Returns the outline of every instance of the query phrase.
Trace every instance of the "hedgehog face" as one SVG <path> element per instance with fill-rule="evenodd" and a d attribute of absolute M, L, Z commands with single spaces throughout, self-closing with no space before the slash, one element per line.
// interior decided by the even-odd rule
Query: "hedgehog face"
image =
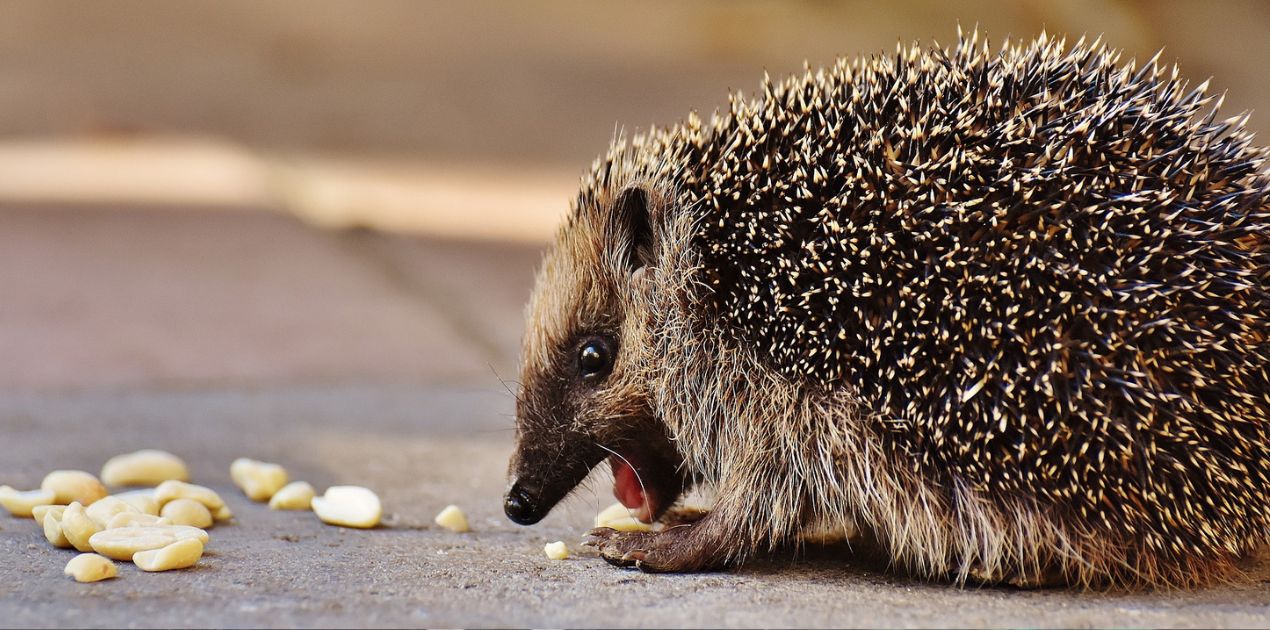
<path fill-rule="evenodd" d="M 606 458 L 612 462 L 617 497 L 646 521 L 654 518 L 672 504 L 685 488 L 680 457 L 664 425 L 651 409 L 645 371 L 650 364 L 648 318 L 632 315 L 648 312 L 647 299 L 654 290 L 650 193 L 634 186 L 588 208 L 584 204 L 559 233 L 554 248 L 545 261 L 527 312 L 527 329 L 521 369 L 522 390 L 517 403 L 517 447 L 510 465 L 511 484 L 504 507 L 511 520 L 525 525 L 537 522 Z"/>

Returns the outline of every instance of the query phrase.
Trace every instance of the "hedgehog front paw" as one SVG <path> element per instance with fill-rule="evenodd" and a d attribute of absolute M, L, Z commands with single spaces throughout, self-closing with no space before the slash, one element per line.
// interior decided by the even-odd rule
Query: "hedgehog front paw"
<path fill-rule="evenodd" d="M 597 548 L 602 558 L 611 564 L 622 567 L 633 567 L 645 572 L 655 573 L 668 572 L 692 572 L 707 571 L 722 568 L 723 564 L 715 551 L 702 544 L 694 534 L 695 526 L 677 526 L 658 532 L 619 532 L 610 528 L 597 528 L 590 531 L 586 544 Z"/>
<path fill-rule="evenodd" d="M 620 532 L 614 529 L 606 527 L 600 527 L 589 531 L 584 545 L 596 548 L 599 552 L 602 559 L 615 566 L 626 567 L 637 567 L 639 562 L 646 558 L 646 548 L 652 546 L 649 542 L 658 533 L 650 532 Z"/>

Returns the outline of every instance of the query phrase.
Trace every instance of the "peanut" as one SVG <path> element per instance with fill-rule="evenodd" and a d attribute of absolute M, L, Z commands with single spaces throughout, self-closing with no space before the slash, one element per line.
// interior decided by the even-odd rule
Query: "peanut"
<path fill-rule="evenodd" d="M 204 531 L 193 527 L 169 525 L 165 526 L 134 526 L 109 529 L 94 534 L 90 540 L 92 547 L 96 552 L 113 559 L 128 561 L 138 552 L 159 549 L 184 540 L 197 540 L 202 545 L 207 543 L 209 539 Z"/>
<path fill-rule="evenodd" d="M 154 497 L 160 508 L 170 501 L 178 499 L 191 499 L 203 504 L 209 511 L 216 512 L 225 506 L 224 502 L 215 491 L 205 487 L 174 480 L 162 482 L 154 491 Z"/>
<path fill-rule="evenodd" d="M 64 505 L 74 502 L 78 502 L 87 507 L 108 494 L 104 485 L 94 476 L 86 472 L 74 470 L 57 470 L 48 474 L 41 483 L 41 489 L 52 491 L 55 496 L 52 503 Z"/>
<path fill-rule="evenodd" d="M 93 553 L 82 553 L 71 559 L 65 566 L 64 573 L 72 577 L 79 583 L 94 582 L 117 577 L 118 573 L 115 564 L 106 558 Z"/>
<path fill-rule="evenodd" d="M 102 467 L 101 480 L 110 486 L 155 486 L 167 480 L 188 481 L 189 477 L 188 470 L 185 464 L 179 457 L 161 450 L 147 449 L 113 457 Z"/>
<path fill-rule="evenodd" d="M 209 543 L 211 537 L 202 529 L 190 526 L 180 525 L 165 525 L 164 529 L 171 532 L 178 540 L 183 540 L 192 538 L 198 540 L 205 545 Z"/>
<path fill-rule="evenodd" d="M 595 527 L 606 527 L 623 532 L 644 532 L 651 531 L 651 525 L 638 520 L 631 516 L 628 508 L 619 502 L 611 505 L 600 512 L 595 519 Z"/>
<path fill-rule="evenodd" d="M 159 516 L 159 505 L 154 497 L 154 489 L 147 489 L 143 490 L 135 490 L 118 493 L 112 496 L 125 502 L 135 508 L 141 513 L 155 516 Z"/>
<path fill-rule="evenodd" d="M 61 518 L 61 528 L 66 538 L 74 548 L 82 552 L 92 552 L 93 548 L 89 539 L 100 531 L 95 522 L 87 515 L 84 507 L 79 502 L 74 502 L 65 508 Z"/>
<path fill-rule="evenodd" d="M 276 492 L 269 501 L 269 508 L 277 510 L 307 510 L 311 508 L 311 502 L 315 495 L 315 490 L 309 483 L 301 481 L 289 483 Z"/>
<path fill-rule="evenodd" d="M 569 551 L 564 542 L 560 541 L 545 544 L 544 551 L 547 557 L 553 560 L 562 560 L 568 557 Z"/>
<path fill-rule="evenodd" d="M 170 520 L 153 515 L 134 512 L 125 512 L 115 515 L 107 524 L 106 529 L 115 529 L 123 527 L 144 526 L 160 526 L 173 524 Z"/>
<path fill-rule="evenodd" d="M 169 520 L 174 524 L 191 526 L 204 529 L 213 526 L 213 515 L 203 504 L 191 499 L 175 499 L 165 504 L 161 510 L 161 516 Z"/>
<path fill-rule="evenodd" d="M 112 518 L 119 514 L 126 513 L 140 513 L 136 508 L 119 498 L 111 496 L 107 496 L 97 501 L 85 509 L 85 513 L 97 525 L 98 529 L 106 529 Z"/>
<path fill-rule="evenodd" d="M 321 521 L 329 524 L 355 528 L 374 528 L 379 522 L 382 514 L 382 510 L 379 498 L 369 489 L 353 486 L 335 486 L 328 488 L 323 497 L 314 497 L 311 503 L 312 509 Z"/>
<path fill-rule="evenodd" d="M 135 565 L 143 571 L 152 572 L 182 569 L 193 566 L 201 557 L 204 547 L 203 543 L 196 539 L 188 539 L 175 542 L 158 549 L 140 551 L 133 555 L 132 560 Z"/>
<path fill-rule="evenodd" d="M 177 541 L 174 535 L 157 527 L 138 527 L 134 526 L 107 530 L 97 533 L 91 538 L 92 548 L 98 553 L 115 560 L 130 561 L 135 553 L 148 550 L 159 549 Z"/>
<path fill-rule="evenodd" d="M 57 548 L 71 548 L 72 546 L 62 529 L 61 520 L 65 506 L 57 506 L 63 509 L 56 511 L 50 511 L 46 512 L 42 525 L 45 536 L 49 543 Z"/>
<path fill-rule="evenodd" d="M 52 491 L 42 489 L 22 492 L 8 486 L 0 486 L 0 503 L 12 516 L 20 516 L 31 517 L 35 507 L 54 503 L 55 495 Z"/>
<path fill-rule="evenodd" d="M 42 524 L 44 520 L 45 515 L 51 512 L 55 512 L 59 520 L 66 506 L 56 505 L 37 505 L 32 510 L 32 515 L 37 522 Z"/>
<path fill-rule="evenodd" d="M 246 458 L 240 458 L 231 463 L 230 474 L 233 481 L 252 501 L 267 501 L 281 488 L 288 482 L 288 476 L 284 468 L 277 464 L 263 462 Z"/>
<path fill-rule="evenodd" d="M 456 505 L 450 505 L 445 508 L 435 517 L 434 521 L 442 527 L 451 531 L 461 533 L 470 531 L 469 525 L 465 515 Z"/>

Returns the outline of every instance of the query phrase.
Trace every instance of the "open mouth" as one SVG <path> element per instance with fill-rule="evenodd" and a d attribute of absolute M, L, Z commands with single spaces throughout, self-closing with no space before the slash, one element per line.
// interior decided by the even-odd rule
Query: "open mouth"
<path fill-rule="evenodd" d="M 574 456 L 562 458 L 555 451 L 560 443 L 520 439 L 510 470 L 512 482 L 504 498 L 504 511 L 513 522 L 524 525 L 536 524 L 562 499 L 586 479 L 599 464 L 608 459 L 613 473 L 615 497 L 629 510 L 631 517 L 651 524 L 664 514 L 695 481 L 685 468 L 683 460 L 662 424 L 649 422 L 631 426 L 625 435 L 613 437 L 607 446 L 587 434 L 568 434 L 564 436 L 564 448 L 572 449 Z"/>
<path fill-rule="evenodd" d="M 631 510 L 634 518 L 650 524 L 660 513 L 663 506 L 656 490 L 652 485 L 644 483 L 643 479 L 648 477 L 638 456 L 632 455 L 614 455 L 609 457 L 614 477 L 614 495 L 624 506 Z"/>

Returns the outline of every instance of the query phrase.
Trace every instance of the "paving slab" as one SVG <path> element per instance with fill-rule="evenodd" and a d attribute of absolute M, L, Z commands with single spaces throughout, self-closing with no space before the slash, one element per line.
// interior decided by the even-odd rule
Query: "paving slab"
<path fill-rule="evenodd" d="M 499 499 L 511 445 L 509 397 L 493 389 L 327 386 L 268 389 L 132 393 L 25 394 L 0 396 L 0 422 L 6 436 L 0 481 L 32 486 L 53 466 L 96 470 L 109 455 L 145 446 L 168 448 L 189 460 L 194 480 L 219 490 L 236 514 L 234 522 L 213 527 L 207 555 L 194 570 L 148 575 L 122 563 L 119 579 L 88 585 L 75 584 L 60 573 L 73 552 L 50 548 L 31 519 L 0 518 L 0 627 L 314 626 L 547 627 L 980 627 L 1270 627 L 1270 583 L 1218 588 L 1192 593 L 1118 595 L 1002 589 L 960 589 L 901 578 L 842 547 L 813 551 L 799 560 L 781 553 L 734 572 L 677 576 L 653 575 L 613 568 L 589 554 L 559 562 L 546 559 L 542 545 L 560 539 L 576 549 L 596 510 L 609 503 L 607 474 L 597 475 L 585 489 L 536 527 L 521 528 L 502 518 Z M 318 485 L 353 483 L 375 488 L 385 502 L 386 525 L 370 532 L 321 525 L 310 512 L 275 512 L 245 499 L 228 481 L 228 462 L 243 454 L 285 463 L 293 475 Z M 456 535 L 431 524 L 432 516 L 452 502 L 467 511 L 474 532 Z"/>
<path fill-rule="evenodd" d="M 389 277 L 419 294 L 430 296 L 430 301 L 457 327 L 462 329 L 465 338 L 474 340 L 490 358 L 490 362 L 504 379 L 514 378 L 517 358 L 520 352 L 524 319 L 524 309 L 545 248 L 494 242 L 429 239 L 364 231 L 348 235 L 345 239 L 360 249 L 366 259 L 377 262 Z"/>
<path fill-rule="evenodd" d="M 438 307 L 448 303 L 421 292 L 385 270 L 382 262 L 366 257 L 345 234 L 314 231 L 291 218 L 263 212 L 218 212 L 175 208 L 125 209 L 43 206 L 0 206 L 0 344 L 11 359 L 0 364 L 0 384 L 21 388 L 121 387 L 226 382 L 255 386 L 270 382 L 344 380 L 428 382 L 485 378 L 495 357 Z M 466 270 L 469 260 L 455 258 L 412 267 L 413 278 L 460 276 L 479 282 L 482 269 Z M 532 261 L 510 271 L 532 278 Z M 499 278 L 513 275 L 500 269 Z"/>

